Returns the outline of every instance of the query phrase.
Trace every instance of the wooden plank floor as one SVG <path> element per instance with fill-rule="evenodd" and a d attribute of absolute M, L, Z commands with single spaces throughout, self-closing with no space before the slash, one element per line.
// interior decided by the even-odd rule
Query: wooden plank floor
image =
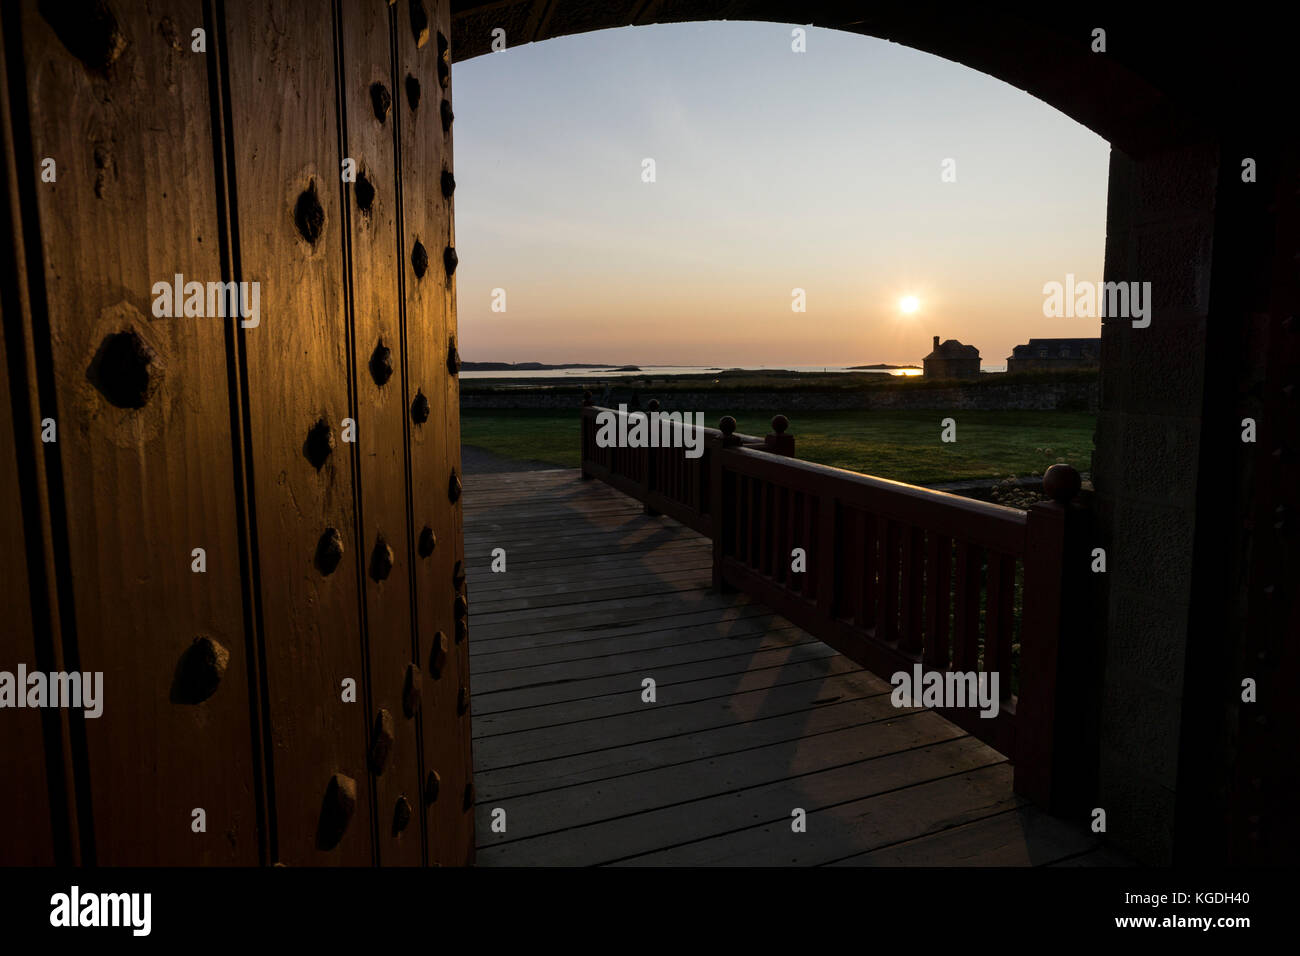
<path fill-rule="evenodd" d="M 1118 862 L 1091 835 L 1028 807 L 1011 792 L 1011 769 L 1003 756 L 930 711 L 892 707 L 888 684 L 743 595 L 710 593 L 710 542 L 668 518 L 643 516 L 639 503 L 570 469 L 467 476 L 464 487 L 478 854 L 479 865 L 1102 865 Z M 792 811 L 806 811 L 807 832 L 792 833 Z M 492 551 L 505 549 L 506 572 L 491 572 Z M 646 678 L 656 681 L 656 702 L 641 700 Z M 505 833 L 493 832 L 494 811 L 504 811 Z"/>

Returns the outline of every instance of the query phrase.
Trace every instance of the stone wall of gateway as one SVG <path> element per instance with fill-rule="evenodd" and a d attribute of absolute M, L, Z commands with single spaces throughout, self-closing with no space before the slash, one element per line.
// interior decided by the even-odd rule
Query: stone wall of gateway
<path fill-rule="evenodd" d="M 610 399 L 602 399 L 600 392 L 593 392 L 594 402 L 615 407 L 621 403 L 632 405 L 634 394 L 643 408 L 652 399 L 658 399 L 664 411 L 745 412 L 749 411 L 790 413 L 802 410 L 902 409 L 1041 410 L 1095 411 L 1099 409 L 1099 386 L 1097 382 L 1048 383 L 912 388 L 906 386 L 860 390 L 664 391 L 618 387 L 611 390 Z M 509 389 L 487 392 L 461 391 L 461 408 L 529 409 L 576 408 L 581 405 L 581 393 L 571 390 Z"/>

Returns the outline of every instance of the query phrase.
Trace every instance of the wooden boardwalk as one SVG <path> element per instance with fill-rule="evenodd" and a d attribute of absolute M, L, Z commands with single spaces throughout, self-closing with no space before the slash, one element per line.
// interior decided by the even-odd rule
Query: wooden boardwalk
<path fill-rule="evenodd" d="M 1041 813 L 1014 796 L 1006 758 L 934 713 L 891 706 L 890 685 L 743 595 L 710 593 L 710 542 L 668 518 L 644 516 L 639 503 L 570 469 L 465 477 L 465 537 L 471 617 L 471 669 L 478 859 L 479 865 L 1090 865 L 1120 862 L 1086 832 Z M 505 549 L 506 573 L 489 570 L 495 548 Z M 806 832 L 792 833 L 792 811 L 806 811 Z M 655 680 L 656 702 L 642 701 L 644 679 Z M 505 813 L 505 833 L 492 831 L 495 810 Z"/>

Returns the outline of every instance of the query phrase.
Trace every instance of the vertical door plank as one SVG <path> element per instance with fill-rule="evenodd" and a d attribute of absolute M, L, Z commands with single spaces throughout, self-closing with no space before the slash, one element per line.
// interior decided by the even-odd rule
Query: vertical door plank
<path fill-rule="evenodd" d="M 75 56 L 58 36 L 77 24 L 46 21 L 33 2 L 24 3 L 21 24 L 34 169 L 48 156 L 57 162 L 56 183 L 35 182 L 45 275 L 34 277 L 48 312 L 33 315 L 38 338 L 50 342 L 55 406 L 40 412 L 58 419 L 57 470 L 52 476 L 56 567 L 65 630 L 76 629 L 75 646 L 65 647 L 67 668 L 103 673 L 103 716 L 93 720 L 70 715 L 81 790 L 93 798 L 81 811 L 94 825 L 81 833 L 87 861 L 106 865 L 251 864 L 259 859 L 255 793 L 232 458 L 223 318 L 154 316 L 152 286 L 180 273 L 188 280 L 217 281 L 221 278 L 206 57 L 189 49 L 189 25 L 203 23 L 198 0 L 173 0 L 152 6 L 116 4 L 116 21 L 94 24 L 107 40 L 88 61 Z M 201 701 L 180 679 L 182 662 L 196 637 L 214 641 L 230 656 L 215 691 Z M 192 549 L 205 549 L 206 573 L 191 571 Z M 192 809 L 206 814 L 206 832 L 193 832 Z"/>
<path fill-rule="evenodd" d="M 391 718 L 393 739 L 382 764 L 374 764 L 379 864 L 419 865 L 423 860 L 422 767 L 418 731 L 423 682 L 415 653 L 411 614 L 411 563 L 427 560 L 428 547 L 448 547 L 448 542 L 411 532 L 407 514 L 406 475 L 407 408 L 403 400 L 401 368 L 403 360 L 397 219 L 398 189 L 392 110 L 376 109 L 391 92 L 390 16 L 386 4 L 365 5 L 342 4 L 339 34 L 342 44 L 342 93 L 346 138 L 344 155 L 356 161 L 358 180 L 346 190 L 350 250 L 359 487 L 362 528 L 358 543 L 364 563 L 365 603 L 371 681 L 370 742 L 374 748 L 381 709 Z"/>
<path fill-rule="evenodd" d="M 40 462 L 38 399 L 31 385 L 34 375 L 26 317 L 31 313 L 24 273 L 25 257 L 17 155 L 4 43 L 5 25 L 0 15 L 0 177 L 0 274 L 6 278 L 0 286 L 0 447 L 16 450 L 0 464 L 0 547 L 9 558 L 4 589 L 0 587 L 0 618 L 8 625 L 0 630 L 0 667 L 13 672 L 20 661 L 31 669 L 58 670 L 53 639 L 57 614 L 49 598 L 48 505 Z M 26 781 L 26 785 L 0 787 L 0 866 L 46 866 L 72 858 L 68 834 L 73 820 L 68 812 L 60 746 L 66 738 L 64 713 L 23 709 L 5 715 L 5 746 L 0 749 L 0 781 Z M 47 768 L 47 727 L 54 757 Z M 24 194 L 32 193 L 27 173 L 23 174 Z M 43 619 L 44 631 L 35 624 L 34 617 Z M 17 374 L 10 377 L 11 359 Z"/>
<path fill-rule="evenodd" d="M 0 751 L 0 815 L 0 866 L 49 866 L 55 862 L 51 810 L 47 792 L 47 771 L 41 710 L 23 709 L 4 712 L 4 744 Z M 15 674 L 19 663 L 25 663 L 29 671 L 40 670 L 48 659 L 39 659 L 32 617 L 27 547 L 22 514 L 23 504 L 15 455 L 5 455 L 0 463 L 0 553 L 7 555 L 5 585 L 0 591 L 0 668 Z M 0 448 L 9 449 L 17 447 L 10 395 L 8 356 L 4 337 L 0 334 Z M 19 317 L 9 315 L 0 301 L 0 321 L 19 322 Z M 35 450 L 24 444 L 25 454 Z"/>
<path fill-rule="evenodd" d="M 459 364 L 455 279 L 453 274 L 443 289 L 444 308 L 443 321 L 448 334 L 448 375 L 445 379 L 445 441 L 450 467 L 457 475 L 461 475 Z M 472 794 L 473 766 L 471 723 L 469 647 L 466 639 L 457 658 L 459 678 L 454 724 L 446 729 L 459 740 L 461 765 Z M 434 34 L 435 52 L 445 66 L 445 74 L 439 74 L 440 66 L 435 66 L 435 75 L 443 78 L 441 97 L 450 105 L 452 101 L 450 67 L 453 53 L 450 49 L 451 26 L 450 0 L 434 0 L 432 14 L 436 30 Z M 453 844 L 451 861 L 457 863 L 473 863 L 475 846 L 474 813 L 471 805 L 465 810 Z M 464 562 L 463 509 L 455 505 L 451 514 L 453 533 L 448 541 L 453 567 Z M 442 169 L 454 175 L 454 124 L 448 124 L 442 157 Z M 446 198 L 446 242 L 455 248 L 454 194 Z M 464 582 L 458 579 L 454 586 L 468 602 L 468 596 Z"/>
<path fill-rule="evenodd" d="M 416 572 L 418 642 L 427 676 L 422 722 L 425 769 L 438 774 L 437 796 L 428 805 L 429 861 L 446 865 L 469 863 L 473 852 L 473 799 L 468 745 L 469 715 L 461 712 L 462 686 L 468 696 L 468 621 L 455 614 L 457 598 L 468 600 L 454 570 L 463 556 L 459 497 L 454 501 L 451 486 L 460 479 L 457 385 L 447 359 L 454 329 L 453 276 L 448 269 L 446 250 L 454 245 L 450 199 L 441 190 L 442 171 L 451 172 L 450 112 L 449 53 L 444 43 L 450 32 L 447 3 L 424 2 L 428 27 L 422 32 L 407 0 L 394 5 L 397 55 L 393 110 L 398 124 L 402 195 L 403 252 L 408 406 L 423 395 L 432 406 L 428 421 L 412 426 L 410 444 L 413 530 L 430 527 L 440 542 L 429 559 L 419 563 Z M 428 260 L 422 276 L 412 259 L 418 242 Z M 439 644 L 446 640 L 445 659 L 441 659 Z"/>
<path fill-rule="evenodd" d="M 244 331 L 267 683 L 272 734 L 278 861 L 296 865 L 363 865 L 372 862 L 366 752 L 369 719 L 359 620 L 358 563 L 366 560 L 369 543 L 356 540 L 351 461 L 356 445 L 341 442 L 342 420 L 349 415 L 348 340 L 343 301 L 343 253 L 333 31 L 330 4 L 319 0 L 231 0 L 226 5 L 230 100 L 242 279 L 261 283 L 261 324 Z M 356 785 L 352 814 L 339 814 L 332 781 L 339 774 Z M 344 549 L 336 565 L 319 543 L 333 528 Z M 342 701 L 341 684 L 347 678 L 357 681 L 356 703 Z M 308 436 L 321 421 L 334 445 Z M 319 451 L 318 469 L 308 457 Z"/>

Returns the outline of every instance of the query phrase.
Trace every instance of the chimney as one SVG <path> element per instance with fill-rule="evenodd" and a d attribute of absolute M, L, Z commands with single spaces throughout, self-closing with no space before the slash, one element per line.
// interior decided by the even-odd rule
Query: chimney
<path fill-rule="evenodd" d="M 938 350 L 940 343 L 940 337 L 936 334 L 933 338 L 933 350 Z"/>

